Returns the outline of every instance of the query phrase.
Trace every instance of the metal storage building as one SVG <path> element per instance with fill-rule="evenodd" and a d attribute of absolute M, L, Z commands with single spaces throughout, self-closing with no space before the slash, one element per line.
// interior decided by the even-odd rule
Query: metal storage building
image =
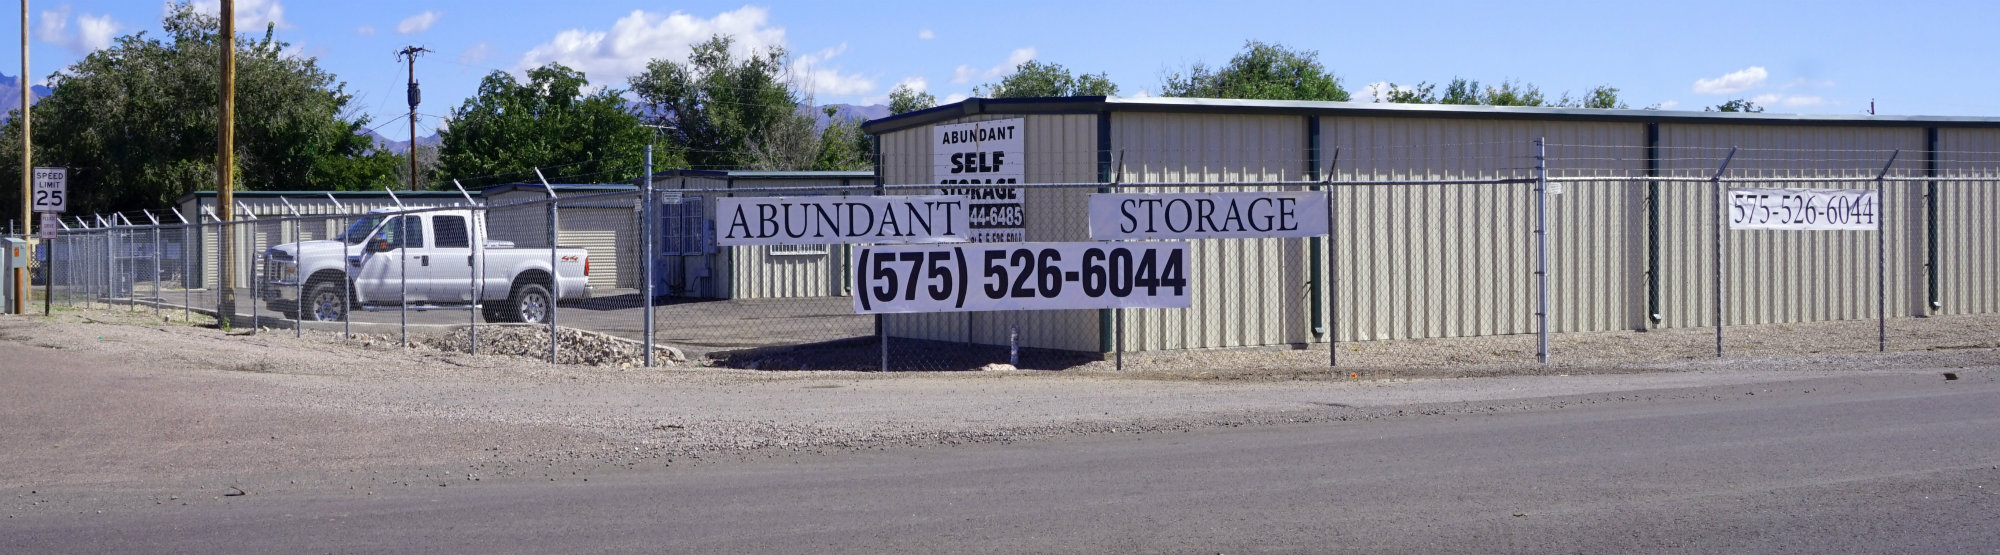
<path fill-rule="evenodd" d="M 875 173 L 870 171 L 819 171 L 671 170 L 654 174 L 654 186 L 669 191 L 662 199 L 656 291 L 664 295 L 725 299 L 846 296 L 849 287 L 845 245 L 755 246 L 716 246 L 713 236 L 716 199 L 740 194 L 762 196 L 810 196 L 842 193 L 830 191 L 782 191 L 787 188 L 865 187 L 874 183 Z"/>
<path fill-rule="evenodd" d="M 232 194 L 235 205 L 234 215 L 239 220 L 292 217 L 294 208 L 301 216 L 325 216 L 364 213 L 371 210 L 401 206 L 412 208 L 428 208 L 466 205 L 466 196 L 456 191 L 407 191 L 391 194 L 383 191 L 236 191 Z M 268 246 L 293 240 L 294 222 L 272 222 L 249 225 L 255 232 L 238 235 L 231 253 L 237 253 L 237 283 L 248 283 L 251 266 L 248 256 L 254 250 L 251 245 Z M 217 229 L 211 226 L 190 237 L 201 256 L 194 264 L 199 267 L 198 278 L 190 287 L 205 287 L 217 277 Z M 177 199 L 175 208 L 190 223 L 215 224 L 217 191 L 209 190 L 189 193 Z M 330 219 L 322 222 L 308 222 L 296 228 L 301 240 L 325 239 L 339 234 L 346 221 Z M 156 214 L 163 224 L 179 223 L 172 214 Z"/>
<path fill-rule="evenodd" d="M 1196 285 L 1192 309 L 1127 311 L 1126 350 L 1208 348 L 1532 333 L 1535 267 L 1520 262 L 1534 254 L 1532 188 L 1412 182 L 1521 176 L 1533 168 L 1535 139 L 1545 137 L 1550 176 L 1605 178 L 1564 183 L 1568 191 L 1549 202 L 1552 332 L 1713 326 L 1714 189 L 1707 183 L 1645 181 L 1645 177 L 1715 173 L 1734 146 L 1749 152 L 1730 163 L 1731 175 L 1776 178 L 1971 175 L 1995 176 L 2000 160 L 2000 118 L 1837 116 L 1199 99 L 1078 97 L 1038 99 L 974 99 L 869 122 L 863 130 L 879 138 L 878 184 L 934 184 L 933 125 L 1023 118 L 1025 183 L 1096 183 L 1128 192 L 1167 192 L 1153 183 L 1272 181 L 1402 181 L 1406 183 L 1334 187 L 1334 250 L 1323 258 L 1319 239 L 1227 239 L 1194 241 L 1189 279 Z M 2000 210 L 1997 184 L 1902 181 L 1883 185 L 1888 315 L 2000 313 L 2000 237 L 1982 215 Z M 1731 325 L 1871 318 L 1875 313 L 1875 233 L 1728 233 L 1724 309 Z M 885 315 L 885 330 L 894 337 L 1005 345 L 1009 325 L 1018 325 L 1023 346 L 1103 352 L 1113 349 L 1111 310 Z M 1087 241 L 1087 189 L 1028 189 L 1024 203 L 1027 241 Z M 1827 283 L 1831 294 L 1810 297 L 1792 283 Z"/>
<path fill-rule="evenodd" d="M 643 267 L 640 263 L 640 204 L 636 185 L 610 184 L 555 184 L 551 185 L 515 183 L 482 189 L 479 194 L 492 209 L 487 224 L 491 238 L 514 241 L 518 247 L 547 247 L 547 204 L 513 205 L 549 199 L 549 188 L 553 188 L 559 200 L 558 241 L 562 246 L 585 248 L 590 255 L 590 286 L 595 289 L 637 289 L 643 284 Z"/>

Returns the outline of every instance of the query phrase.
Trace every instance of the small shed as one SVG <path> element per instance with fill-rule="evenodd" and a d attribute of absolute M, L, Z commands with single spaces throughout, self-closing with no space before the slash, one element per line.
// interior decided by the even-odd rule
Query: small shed
<path fill-rule="evenodd" d="M 515 183 L 482 189 L 479 193 L 489 207 L 488 228 L 490 238 L 512 241 L 519 247 L 547 247 L 548 203 L 539 202 L 549 198 L 551 188 L 558 199 L 558 241 L 561 245 L 587 249 L 591 269 L 590 284 L 593 289 L 637 289 L 643 285 L 643 266 L 640 262 L 640 203 L 637 186 L 625 184 L 542 184 Z"/>

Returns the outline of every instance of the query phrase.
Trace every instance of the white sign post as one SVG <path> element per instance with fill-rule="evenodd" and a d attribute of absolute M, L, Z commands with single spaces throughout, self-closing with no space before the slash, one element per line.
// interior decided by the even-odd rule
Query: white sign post
<path fill-rule="evenodd" d="M 1327 193 L 1308 191 L 1273 191 L 1263 192 L 1137 194 L 1103 193 L 1091 195 L 1089 202 L 1090 237 L 1097 240 L 1140 239 L 1200 239 L 1221 238 L 1314 237 L 1328 234 Z"/>
<path fill-rule="evenodd" d="M 32 204 L 34 212 L 49 212 L 60 213 L 66 211 L 66 168 L 56 167 L 38 167 L 33 169 L 32 190 Z"/>
<path fill-rule="evenodd" d="M 1024 141 L 1024 117 L 934 126 L 933 155 L 934 181 L 940 185 L 937 194 L 968 197 L 973 242 L 1017 242 L 1025 240 L 1024 190 L 1018 187 L 996 188 L 990 185 L 1021 184 L 1025 178 Z"/>

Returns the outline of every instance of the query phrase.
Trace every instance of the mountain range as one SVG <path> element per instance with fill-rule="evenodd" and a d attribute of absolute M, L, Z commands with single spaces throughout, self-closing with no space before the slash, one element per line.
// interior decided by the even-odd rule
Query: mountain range
<path fill-rule="evenodd" d="M 21 78 L 0 73 L 0 114 L 10 112 L 20 108 Z M 30 89 L 33 96 L 31 101 L 36 102 L 52 93 L 46 86 L 35 85 Z M 1 114 L 0 118 L 7 117 Z"/>

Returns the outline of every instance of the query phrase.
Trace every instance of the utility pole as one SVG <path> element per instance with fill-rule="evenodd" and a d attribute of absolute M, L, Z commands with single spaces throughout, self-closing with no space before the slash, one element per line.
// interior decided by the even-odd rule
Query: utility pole
<path fill-rule="evenodd" d="M 235 65 L 234 50 L 234 0 L 220 0 L 220 73 L 217 177 L 218 181 L 216 215 L 221 224 L 217 252 L 220 258 L 217 314 L 218 326 L 224 329 L 230 328 L 235 308 L 234 288 L 236 267 L 233 226 L 229 225 L 233 217 L 233 140 Z"/>
<path fill-rule="evenodd" d="M 21 160 L 22 176 L 22 204 L 20 210 L 21 217 L 24 227 L 31 226 L 32 185 L 31 134 L 30 130 L 31 85 L 29 79 L 29 9 L 27 0 L 21 0 L 21 45 L 22 67 L 19 82 L 22 96 L 20 106 L 21 114 L 22 146 Z"/>
<path fill-rule="evenodd" d="M 417 108 L 420 103 L 421 95 L 418 83 L 414 76 L 414 62 L 418 55 L 431 51 L 426 48 L 415 46 L 409 46 L 397 52 L 398 61 L 407 60 L 409 69 L 408 95 L 410 134 L 409 154 L 410 174 L 409 190 L 414 191 L 418 190 L 418 171 Z"/>

